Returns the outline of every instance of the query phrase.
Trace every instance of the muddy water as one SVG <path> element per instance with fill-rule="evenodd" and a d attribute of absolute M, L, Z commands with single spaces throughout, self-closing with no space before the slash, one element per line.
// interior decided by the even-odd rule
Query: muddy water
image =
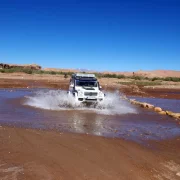
<path fill-rule="evenodd" d="M 73 99 L 66 96 L 65 92 L 43 89 L 39 90 L 35 89 L 28 90 L 26 89 L 17 89 L 15 90 L 0 90 L 0 125 L 14 126 L 18 127 L 42 129 L 54 130 L 62 132 L 70 132 L 90 134 L 109 137 L 119 137 L 132 140 L 139 141 L 155 139 L 157 140 L 162 139 L 175 137 L 180 135 L 180 126 L 178 122 L 166 116 L 161 116 L 154 112 L 134 106 L 119 98 L 121 96 L 116 93 L 107 93 L 106 102 L 98 106 L 94 107 L 79 106 L 79 104 L 74 104 Z M 171 110 L 172 107 L 177 109 L 180 105 L 180 100 L 158 99 L 154 99 L 148 98 L 144 99 L 140 98 L 136 98 L 136 99 L 149 102 L 156 105 L 163 106 L 167 109 Z"/>
<path fill-rule="evenodd" d="M 178 113 L 180 112 L 180 100 L 174 99 L 154 98 L 150 98 L 134 97 L 134 99 L 135 99 L 142 102 L 146 102 L 154 105 L 157 106 L 161 107 L 162 109 L 172 111 Z"/>

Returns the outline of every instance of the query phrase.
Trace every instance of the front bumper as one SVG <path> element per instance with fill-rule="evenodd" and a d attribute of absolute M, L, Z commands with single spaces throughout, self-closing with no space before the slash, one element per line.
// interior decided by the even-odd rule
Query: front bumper
<path fill-rule="evenodd" d="M 76 99 L 80 102 L 99 102 L 104 100 L 104 98 L 102 97 L 96 97 L 92 98 L 86 97 L 79 97 Z"/>

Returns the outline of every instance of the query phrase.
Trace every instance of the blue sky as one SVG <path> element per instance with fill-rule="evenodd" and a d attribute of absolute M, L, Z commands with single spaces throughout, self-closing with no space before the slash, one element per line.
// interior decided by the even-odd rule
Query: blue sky
<path fill-rule="evenodd" d="M 22 64 L 31 63 L 36 63 L 45 67 L 68 68 L 78 68 L 98 70 L 125 71 L 167 69 L 180 70 L 180 0 L 174 0 L 112 0 L 61 0 L 57 1 L 53 0 L 46 1 L 32 0 L 0 0 L 0 62 L 18 63 Z"/>

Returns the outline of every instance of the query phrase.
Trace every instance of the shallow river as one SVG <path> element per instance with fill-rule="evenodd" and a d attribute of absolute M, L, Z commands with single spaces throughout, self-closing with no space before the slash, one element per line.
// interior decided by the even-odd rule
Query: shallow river
<path fill-rule="evenodd" d="M 13 90 L 9 89 L 0 89 L 0 125 L 4 125 L 11 126 L 28 128 L 45 129 L 63 132 L 71 132 L 89 134 L 110 137 L 118 137 L 138 141 L 156 139 L 156 140 L 175 137 L 180 135 L 180 126 L 179 122 L 167 116 L 163 116 L 151 111 L 134 106 L 125 101 L 120 98 L 120 94 L 116 92 L 112 93 L 107 93 L 106 97 L 106 101 L 95 107 L 80 106 L 79 104 L 74 103 L 73 98 L 67 96 L 66 92 L 56 90 L 40 89 L 17 89 Z M 145 98 L 135 98 L 135 99 L 148 102 L 162 107 L 168 110 L 172 110 L 176 111 L 180 110 L 180 100 Z"/>

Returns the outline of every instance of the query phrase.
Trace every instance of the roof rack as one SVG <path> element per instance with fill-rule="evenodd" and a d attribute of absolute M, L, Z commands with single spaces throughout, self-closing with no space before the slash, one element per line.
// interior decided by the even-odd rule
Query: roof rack
<path fill-rule="evenodd" d="M 84 77 L 95 78 L 95 75 L 93 74 L 88 74 L 80 73 L 76 73 L 75 76 L 78 77 Z"/>
<path fill-rule="evenodd" d="M 84 80 L 86 79 L 89 80 L 87 79 L 91 80 L 89 79 L 96 80 L 96 76 L 93 74 L 89 74 L 79 73 L 75 73 L 77 74 L 72 74 L 72 78 L 79 79 L 84 79 Z"/>

